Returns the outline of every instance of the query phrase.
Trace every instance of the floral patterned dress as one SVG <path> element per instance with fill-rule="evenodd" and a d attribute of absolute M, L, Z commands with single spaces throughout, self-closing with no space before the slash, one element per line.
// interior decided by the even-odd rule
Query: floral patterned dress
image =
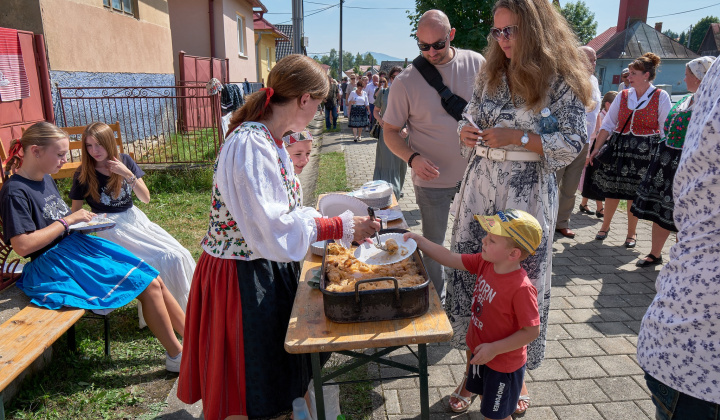
<path fill-rule="evenodd" d="M 474 218 L 474 214 L 491 215 L 508 208 L 520 209 L 532 214 L 543 228 L 543 240 L 535 255 L 531 256 L 521 263 L 537 292 L 541 324 L 540 336 L 528 346 L 528 369 L 537 368 L 544 357 L 545 341 L 550 303 L 552 259 L 552 241 L 558 209 L 556 171 L 572 162 L 582 149 L 587 137 L 584 105 L 562 78 L 557 77 L 548 91 L 547 106 L 559 122 L 559 132 L 541 135 L 544 154 L 539 161 L 530 162 L 489 160 L 475 155 L 474 149 L 463 146 L 462 151 L 470 160 L 461 185 L 460 196 L 456 198 L 456 217 L 453 225 L 451 248 L 452 252 L 467 254 L 480 252 L 485 232 Z M 521 97 L 512 97 L 507 84 L 504 80 L 495 93 L 488 92 L 481 83 L 476 85 L 473 97 L 466 109 L 480 129 L 503 127 L 538 133 L 541 115 L 524 106 L 525 102 Z M 454 330 L 452 345 L 460 349 L 466 349 L 466 336 L 471 313 L 472 294 L 476 276 L 466 271 L 447 269 L 448 287 L 445 308 Z M 526 150 L 519 146 L 506 146 L 508 150 Z M 469 121 L 463 120 L 458 124 L 460 129 Z"/>
<path fill-rule="evenodd" d="M 661 139 L 654 151 L 647 171 L 644 176 L 638 189 L 638 193 L 631 207 L 631 211 L 636 217 L 656 223 L 663 228 L 673 232 L 677 232 L 673 214 L 674 209 L 673 190 L 674 178 L 681 155 L 686 133 L 692 113 L 692 93 L 684 97 L 671 109 L 664 126 L 665 137 Z"/>

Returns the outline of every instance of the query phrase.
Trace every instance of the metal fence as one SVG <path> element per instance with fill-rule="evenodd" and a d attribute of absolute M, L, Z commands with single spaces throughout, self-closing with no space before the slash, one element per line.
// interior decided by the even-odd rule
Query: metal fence
<path fill-rule="evenodd" d="M 119 120 L 126 152 L 133 152 L 137 162 L 144 164 L 169 164 L 213 162 L 222 143 L 220 104 L 220 95 L 209 95 L 205 86 L 181 85 L 183 86 L 138 87 L 57 87 L 60 112 L 57 116 L 58 125 L 63 127 L 84 126 L 94 121 L 101 121 L 109 124 Z"/>

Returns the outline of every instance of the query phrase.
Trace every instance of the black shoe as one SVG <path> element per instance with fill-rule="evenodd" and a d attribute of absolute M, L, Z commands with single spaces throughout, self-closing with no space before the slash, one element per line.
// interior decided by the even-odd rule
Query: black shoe
<path fill-rule="evenodd" d="M 604 208 L 601 208 L 595 212 L 596 217 L 601 218 L 605 217 L 604 216 Z"/>
<path fill-rule="evenodd" d="M 592 214 L 595 212 L 591 211 L 587 205 L 584 205 L 580 204 L 579 207 L 579 209 L 581 213 Z"/>
<path fill-rule="evenodd" d="M 601 241 L 606 239 L 610 230 L 611 229 L 606 230 L 599 230 L 595 238 L 597 240 L 601 240 Z"/>
<path fill-rule="evenodd" d="M 658 257 L 656 257 L 652 254 L 648 254 L 645 258 L 640 260 L 636 262 L 636 266 L 639 267 L 648 267 L 662 264 L 662 256 Z M 649 262 L 647 259 L 648 257 L 650 260 Z"/>
<path fill-rule="evenodd" d="M 627 248 L 634 248 L 636 245 L 636 241 L 637 235 L 633 235 L 632 237 L 627 237 L 625 242 L 624 245 Z"/>

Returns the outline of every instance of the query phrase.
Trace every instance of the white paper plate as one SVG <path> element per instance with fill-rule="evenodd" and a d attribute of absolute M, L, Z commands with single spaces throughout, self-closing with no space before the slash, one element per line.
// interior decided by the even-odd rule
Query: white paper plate
<path fill-rule="evenodd" d="M 403 213 L 399 210 L 395 210 L 389 209 L 387 210 L 377 210 L 376 209 L 375 214 L 377 218 L 381 218 L 382 216 L 386 216 L 388 217 L 387 221 L 392 221 L 397 220 L 403 218 Z"/>
<path fill-rule="evenodd" d="M 415 251 L 417 247 L 417 243 L 412 239 L 404 242 L 402 233 L 388 233 L 379 235 L 380 241 L 384 243 L 387 239 L 395 239 L 399 247 L 399 251 L 392 255 L 380 249 L 376 248 L 374 244 L 368 243 L 364 243 L 355 250 L 354 255 L 357 259 L 371 265 L 385 265 L 399 262 L 411 256 Z"/>
<path fill-rule="evenodd" d="M 325 247 L 325 241 L 317 241 L 319 242 L 312 243 L 311 246 L 311 252 L 315 255 L 322 256 L 324 255 Z"/>
<path fill-rule="evenodd" d="M 116 226 L 116 222 L 109 219 L 102 219 L 100 220 L 91 221 L 90 223 L 86 222 L 82 222 L 74 224 L 69 226 L 70 230 L 83 233 L 89 233 L 101 231 L 110 229 Z"/>
<path fill-rule="evenodd" d="M 358 199 L 344 194 L 328 194 L 321 198 L 318 203 L 318 208 L 321 214 L 328 217 L 334 217 L 338 216 L 347 210 L 349 210 L 356 216 L 367 216 L 367 205 Z"/>

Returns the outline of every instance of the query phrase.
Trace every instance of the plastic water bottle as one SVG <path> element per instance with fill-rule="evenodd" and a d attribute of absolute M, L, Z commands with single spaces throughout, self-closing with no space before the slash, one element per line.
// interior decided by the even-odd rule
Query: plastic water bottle
<path fill-rule="evenodd" d="M 548 108 L 543 108 L 541 111 L 541 118 L 539 123 L 540 129 L 540 134 L 550 134 L 559 131 L 559 124 L 557 119 L 551 112 Z"/>
<path fill-rule="evenodd" d="M 292 402 L 293 410 L 293 420 L 311 420 L 310 414 L 306 402 L 304 398 L 297 398 Z"/>

